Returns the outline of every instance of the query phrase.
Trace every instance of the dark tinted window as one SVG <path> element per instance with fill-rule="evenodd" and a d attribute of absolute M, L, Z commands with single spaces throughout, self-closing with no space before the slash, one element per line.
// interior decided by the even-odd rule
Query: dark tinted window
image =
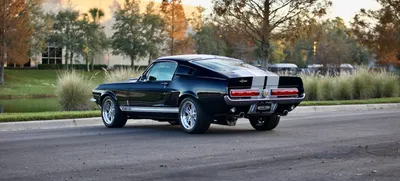
<path fill-rule="evenodd" d="M 203 66 L 215 71 L 223 73 L 228 73 L 245 70 L 251 72 L 258 73 L 264 73 L 264 71 L 258 68 L 240 60 L 232 59 L 204 59 L 206 60 L 202 60 L 194 61 L 193 63 L 198 65 Z"/>
<path fill-rule="evenodd" d="M 194 74 L 195 70 L 192 68 L 185 66 L 178 66 L 177 71 L 176 69 L 176 74 L 192 75 Z"/>

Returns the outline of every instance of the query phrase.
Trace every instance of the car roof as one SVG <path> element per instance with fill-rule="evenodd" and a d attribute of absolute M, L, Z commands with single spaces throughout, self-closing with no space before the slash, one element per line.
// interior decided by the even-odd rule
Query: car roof
<path fill-rule="evenodd" d="M 215 58 L 222 59 L 230 59 L 234 60 L 234 58 L 227 57 L 214 55 L 202 54 L 187 54 L 185 55 L 179 55 L 169 56 L 161 57 L 155 60 L 155 61 L 164 60 L 168 60 L 185 61 L 193 61 L 197 60 L 212 59 L 217 59 Z"/>

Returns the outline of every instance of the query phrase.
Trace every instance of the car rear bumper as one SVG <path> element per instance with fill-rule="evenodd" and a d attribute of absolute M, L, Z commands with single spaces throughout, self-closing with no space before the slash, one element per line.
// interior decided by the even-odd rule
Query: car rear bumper
<path fill-rule="evenodd" d="M 261 102 L 267 102 L 281 104 L 297 104 L 303 101 L 305 97 L 305 95 L 304 93 L 301 97 L 297 97 L 293 98 L 292 97 L 284 98 L 267 98 L 249 99 L 231 99 L 228 95 L 224 96 L 224 99 L 227 105 L 230 106 L 247 106 L 255 104 Z"/>

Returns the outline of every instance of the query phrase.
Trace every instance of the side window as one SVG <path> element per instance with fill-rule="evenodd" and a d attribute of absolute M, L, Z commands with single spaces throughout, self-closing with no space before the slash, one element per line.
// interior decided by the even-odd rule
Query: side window
<path fill-rule="evenodd" d="M 177 66 L 177 63 L 173 62 L 161 62 L 154 64 L 146 76 L 149 81 L 171 81 L 173 77 L 175 70 Z"/>
<path fill-rule="evenodd" d="M 186 66 L 178 66 L 177 71 L 176 69 L 176 74 L 187 75 L 193 75 L 195 71 L 194 69 Z"/>

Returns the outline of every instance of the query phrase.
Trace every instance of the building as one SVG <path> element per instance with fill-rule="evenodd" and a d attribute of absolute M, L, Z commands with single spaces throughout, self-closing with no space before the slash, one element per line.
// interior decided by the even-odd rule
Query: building
<path fill-rule="evenodd" d="M 43 6 L 44 10 L 48 12 L 52 12 L 56 13 L 61 10 L 68 8 L 72 8 L 82 13 L 88 12 L 90 8 L 100 8 L 105 12 L 105 16 L 100 23 L 104 26 L 104 30 L 108 38 L 113 35 L 112 26 L 115 22 L 113 15 L 116 10 L 118 6 L 123 4 L 125 0 L 43 0 Z M 46 50 L 42 54 L 32 58 L 24 67 L 35 67 L 39 64 L 65 64 L 65 54 L 63 48 L 57 46 L 57 45 L 50 43 Z M 95 57 L 94 64 L 104 64 L 111 68 L 115 65 L 130 65 L 130 58 L 119 55 L 113 55 L 111 50 L 110 50 Z M 135 62 L 135 65 L 142 66 L 148 66 L 148 58 L 145 57 Z M 186 16 L 188 16 L 195 10 L 195 6 L 185 5 L 184 6 Z M 140 0 L 140 7 L 141 11 L 145 11 L 146 5 L 152 0 Z M 85 62 L 83 58 L 84 57 L 76 56 L 74 58 L 74 64 L 84 64 Z M 161 1 L 155 1 L 155 6 L 159 7 Z M 7 66 L 13 66 L 12 64 Z"/>

